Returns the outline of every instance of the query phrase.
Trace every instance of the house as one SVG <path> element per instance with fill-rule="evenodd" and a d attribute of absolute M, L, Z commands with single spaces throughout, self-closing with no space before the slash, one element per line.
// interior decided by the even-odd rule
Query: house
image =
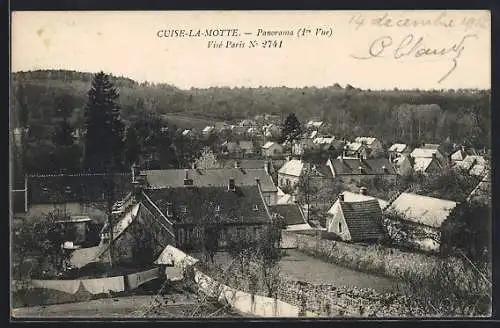
<path fill-rule="evenodd" d="M 278 171 L 278 187 L 281 188 L 295 189 L 300 180 L 301 176 L 304 174 L 310 174 L 311 179 L 315 179 L 313 183 L 317 185 L 321 185 L 326 179 L 331 179 L 332 177 L 328 168 L 326 165 L 319 165 L 309 164 L 297 159 L 292 159 L 286 162 Z"/>
<path fill-rule="evenodd" d="M 269 141 L 265 143 L 262 147 L 262 155 L 266 157 L 274 157 L 281 156 L 283 153 L 283 146 L 278 143 Z"/>
<path fill-rule="evenodd" d="M 115 254 L 119 262 L 140 261 L 151 263 L 160 255 L 168 244 L 185 251 L 198 251 L 212 241 L 215 248 L 224 249 L 230 241 L 246 240 L 257 241 L 267 232 L 272 220 L 267 206 L 262 195 L 259 181 L 254 181 L 254 185 L 241 186 L 236 184 L 234 179 L 228 179 L 226 186 L 200 186 L 192 179 L 187 179 L 182 186 L 156 189 L 151 189 L 143 181 L 135 185 L 135 205 L 125 214 L 121 218 L 113 228 L 113 243 Z M 109 255 L 110 235 L 107 227 L 104 231 L 98 257 L 105 261 Z"/>
<path fill-rule="evenodd" d="M 263 132 L 264 136 L 268 138 L 273 137 L 277 137 L 279 136 L 281 132 L 281 128 L 277 125 L 272 123 L 263 126 Z"/>
<path fill-rule="evenodd" d="M 382 212 L 379 203 L 376 199 L 367 199 L 351 200 L 345 199 L 342 193 L 328 212 L 327 225 L 327 231 L 335 234 L 344 241 L 361 242 L 378 242 L 386 238 L 386 234 L 382 222 Z"/>
<path fill-rule="evenodd" d="M 226 186 L 229 179 L 233 179 L 236 186 L 251 186 L 255 185 L 256 180 L 259 180 L 262 193 L 266 203 L 271 205 L 276 203 L 277 199 L 277 189 L 268 170 L 267 171 L 263 164 L 262 168 L 249 169 L 245 169 L 241 167 L 205 169 L 194 168 L 188 169 L 145 170 L 140 173 L 145 176 L 146 184 L 149 189 L 157 189 L 183 187 L 186 180 L 192 180 L 194 184 L 200 187 L 219 187 Z"/>
<path fill-rule="evenodd" d="M 112 203 L 124 199 L 131 191 L 131 173 L 118 173 L 114 174 L 96 173 L 84 173 L 80 174 L 35 175 L 28 175 L 25 179 L 25 208 L 27 217 L 41 217 L 53 211 L 61 211 L 65 213 L 69 216 L 77 216 L 84 215 L 90 217 L 93 221 L 101 223 L 105 221 L 107 216 L 105 212 L 107 204 L 106 194 L 104 192 L 111 182 L 113 187 L 110 195 Z"/>
<path fill-rule="evenodd" d="M 221 145 L 222 149 L 222 153 L 225 154 L 235 154 L 240 152 L 240 147 L 239 142 L 235 141 L 226 141 Z"/>
<path fill-rule="evenodd" d="M 468 202 L 478 202 L 486 204 L 491 204 L 492 193 L 492 189 L 491 178 L 489 173 L 488 173 L 484 175 L 484 176 L 478 184 L 472 191 L 468 196 L 467 199 Z"/>
<path fill-rule="evenodd" d="M 378 151 L 376 152 L 383 151 L 383 146 L 381 142 L 377 138 L 373 137 L 356 137 L 355 140 L 356 143 L 360 143 L 364 145 L 372 151 L 370 152 Z"/>
<path fill-rule="evenodd" d="M 368 193 L 368 189 L 365 187 L 361 187 L 359 193 L 356 193 L 345 190 L 339 193 L 343 195 L 343 200 L 347 202 L 355 202 L 360 201 L 371 200 L 375 199 L 379 204 L 380 208 L 382 209 L 386 208 L 389 204 L 389 202 L 385 200 L 371 196 Z"/>
<path fill-rule="evenodd" d="M 410 154 L 411 157 L 415 159 L 419 158 L 423 158 L 430 159 L 435 158 L 440 166 L 441 167 L 443 167 L 447 162 L 446 158 L 445 157 L 439 149 L 435 148 L 415 148 Z M 427 160 L 423 160 L 422 163 L 429 163 L 431 162 Z M 420 166 L 424 166 L 426 165 L 422 165 Z"/>
<path fill-rule="evenodd" d="M 293 204 L 294 202 L 294 195 L 287 194 L 282 191 L 284 190 L 280 190 L 282 189 L 278 187 L 278 191 L 277 195 L 278 199 L 276 204 L 281 204 L 279 205 L 286 204 Z"/>
<path fill-rule="evenodd" d="M 458 204 L 453 201 L 419 195 L 412 193 L 402 193 L 395 199 L 387 209 L 386 212 L 396 214 L 400 217 L 395 223 L 393 219 L 387 221 L 388 229 L 390 235 L 397 243 L 402 241 L 412 243 L 423 250 L 432 251 L 438 251 L 440 246 L 440 228 L 444 221 L 448 218 L 452 211 Z M 406 228 L 400 229 L 397 224 L 403 224 Z"/>
<path fill-rule="evenodd" d="M 181 136 L 187 137 L 192 135 L 192 131 L 190 129 L 186 129 L 184 130 L 183 130 L 181 134 L 183 135 Z"/>
<path fill-rule="evenodd" d="M 419 172 L 423 174 L 436 174 L 442 171 L 442 167 L 438 160 L 434 157 L 427 158 L 425 157 L 417 157 L 413 159 L 413 169 L 415 172 Z"/>
<path fill-rule="evenodd" d="M 486 174 L 489 167 L 489 163 L 483 156 L 475 155 L 467 155 L 463 161 L 456 163 L 456 167 L 461 169 L 465 171 L 469 174 L 475 176 L 481 177 Z"/>
<path fill-rule="evenodd" d="M 410 151 L 409 147 L 405 144 L 400 143 L 396 143 L 392 145 L 391 145 L 388 150 L 389 156 L 391 158 L 396 158 L 400 156 L 405 155 L 410 153 Z"/>
<path fill-rule="evenodd" d="M 318 137 L 314 139 L 313 140 L 313 147 L 317 148 L 323 151 L 329 151 L 336 148 L 334 144 L 335 142 L 335 137 L 329 136 L 324 136 L 322 137 Z"/>
<path fill-rule="evenodd" d="M 369 159 L 357 158 L 359 159 L 341 157 L 336 159 L 328 159 L 327 164 L 326 165 L 330 168 L 333 179 L 336 179 L 342 182 L 354 182 L 361 183 L 367 179 L 380 178 L 387 180 L 385 181 L 395 182 L 397 178 L 397 173 L 395 168 L 389 160 L 385 158 Z"/>
<path fill-rule="evenodd" d="M 413 167 L 412 162 L 408 154 L 403 154 L 399 156 L 392 159 L 392 163 L 398 174 L 403 176 L 411 174 L 413 171 Z"/>
<path fill-rule="evenodd" d="M 308 230 L 312 229 L 310 225 L 306 222 L 305 216 L 301 207 L 295 203 L 290 204 L 279 204 L 269 207 L 269 210 L 274 220 L 280 220 L 284 223 L 285 229 L 290 231 L 299 230 Z"/>
<path fill-rule="evenodd" d="M 344 149 L 342 156 L 346 158 L 368 158 L 371 152 L 371 150 L 365 145 L 361 143 L 357 142 L 350 142 L 345 144 Z"/>

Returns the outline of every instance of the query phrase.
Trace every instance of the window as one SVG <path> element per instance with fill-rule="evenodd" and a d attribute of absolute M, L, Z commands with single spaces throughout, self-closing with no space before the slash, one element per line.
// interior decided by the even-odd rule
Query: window
<path fill-rule="evenodd" d="M 185 214 L 186 212 L 187 214 L 187 206 L 181 206 L 181 212 Z"/>
<path fill-rule="evenodd" d="M 273 154 L 276 154 L 277 153 L 277 149 L 273 149 Z"/>
<path fill-rule="evenodd" d="M 288 179 L 286 179 L 286 185 L 289 186 L 290 186 L 290 180 Z"/>
<path fill-rule="evenodd" d="M 338 229 L 339 233 L 342 233 L 342 224 L 340 221 L 338 224 Z"/>
<path fill-rule="evenodd" d="M 215 212 L 220 212 L 220 205 L 217 205 L 215 209 Z"/>
<path fill-rule="evenodd" d="M 254 211 L 258 211 L 259 210 L 258 205 L 254 205 L 253 209 Z"/>

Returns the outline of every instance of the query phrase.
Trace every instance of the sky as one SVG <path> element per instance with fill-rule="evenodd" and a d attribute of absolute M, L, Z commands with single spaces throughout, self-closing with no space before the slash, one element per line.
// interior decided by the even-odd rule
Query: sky
<path fill-rule="evenodd" d="M 180 88 L 223 86 L 236 87 L 283 86 L 293 87 L 343 85 L 349 84 L 364 89 L 427 89 L 490 88 L 491 55 L 490 12 L 484 11 L 267 11 L 114 12 L 12 12 L 11 68 L 12 72 L 42 69 L 62 69 L 90 72 L 101 71 L 131 78 L 139 82 L 169 83 Z M 200 37 L 164 37 L 166 30 L 183 30 L 194 35 L 200 30 Z M 202 36 L 207 30 L 236 29 L 235 36 Z M 290 31 L 293 35 L 277 36 L 259 35 L 259 30 L 264 31 Z M 281 48 L 263 48 L 266 40 L 281 42 Z M 245 47 L 226 48 L 227 42 Z M 254 41 L 256 46 L 250 49 L 250 41 Z M 213 48 L 220 42 L 223 48 Z"/>

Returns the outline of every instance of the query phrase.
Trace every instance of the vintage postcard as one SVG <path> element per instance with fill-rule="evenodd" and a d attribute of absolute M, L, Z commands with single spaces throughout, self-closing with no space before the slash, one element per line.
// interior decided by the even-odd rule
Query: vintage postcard
<path fill-rule="evenodd" d="M 490 317 L 492 313 L 491 182 L 491 16 L 489 11 L 380 11 L 14 11 L 11 16 L 10 153 L 11 290 L 11 319 L 120 319 L 301 318 L 427 318 Z"/>

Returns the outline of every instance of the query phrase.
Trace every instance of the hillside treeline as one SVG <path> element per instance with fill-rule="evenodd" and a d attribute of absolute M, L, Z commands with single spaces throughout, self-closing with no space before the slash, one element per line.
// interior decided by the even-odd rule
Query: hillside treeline
<path fill-rule="evenodd" d="M 438 142 L 448 138 L 454 142 L 470 144 L 477 147 L 488 147 L 490 138 L 490 90 L 443 90 L 439 91 L 405 90 L 375 91 L 358 89 L 350 86 L 343 88 L 337 84 L 324 88 L 309 87 L 301 88 L 273 87 L 245 88 L 215 88 L 182 90 L 167 84 L 139 83 L 125 77 L 113 77 L 113 82 L 119 90 L 123 118 L 127 122 L 145 110 L 160 114 L 181 112 L 190 115 L 231 121 L 265 113 L 285 115 L 294 112 L 302 123 L 312 119 L 322 120 L 329 123 L 331 127 L 329 132 L 338 136 L 352 137 L 360 135 L 374 135 L 388 143 L 397 141 L 409 143 L 424 142 Z M 75 128 L 83 126 L 83 108 L 93 74 L 70 71 L 45 70 L 13 74 L 12 94 L 13 124 L 18 126 L 29 120 L 30 126 L 45 125 L 58 118 L 58 110 L 63 107 L 70 107 L 71 121 Z"/>

